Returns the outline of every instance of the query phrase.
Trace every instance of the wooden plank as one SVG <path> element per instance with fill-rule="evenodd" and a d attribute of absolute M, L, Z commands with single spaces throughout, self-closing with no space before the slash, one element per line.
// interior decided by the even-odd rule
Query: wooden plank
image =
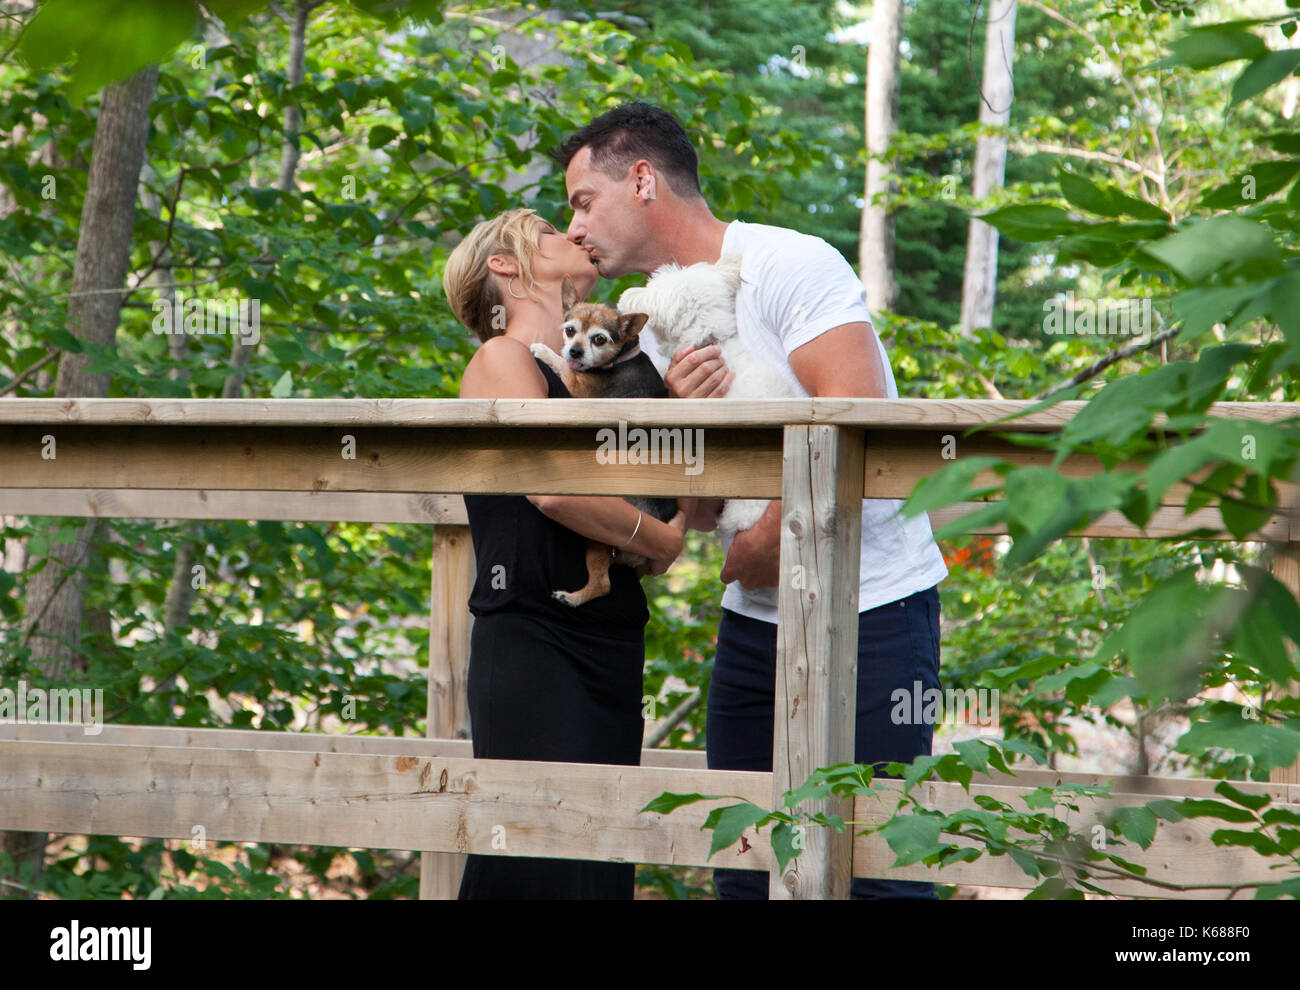
<path fill-rule="evenodd" d="M 160 748 L 175 747 L 225 748 L 380 756 L 407 756 L 425 759 L 440 758 L 472 759 L 472 745 L 468 739 L 457 739 L 360 735 L 162 726 L 100 725 L 98 734 L 88 737 L 81 725 L 58 723 L 29 724 L 0 722 L 0 741 L 84 742 L 89 740 L 102 743 Z M 646 749 L 642 751 L 641 766 L 706 770 L 705 752 L 697 750 Z"/>
<path fill-rule="evenodd" d="M 782 508 L 773 756 L 772 807 L 781 807 L 783 794 L 802 784 L 814 769 L 854 760 L 861 514 L 864 443 L 861 431 L 831 426 L 790 426 L 786 427 Z M 848 899 L 852 869 L 852 833 L 813 828 L 802 833 L 803 850 L 782 873 L 772 870 L 768 886 L 771 899 Z M 832 797 L 810 804 L 809 811 L 849 817 L 851 800 Z"/>
<path fill-rule="evenodd" d="M 593 427 L 527 430 L 441 429 L 349 429 L 183 426 L 69 426 L 0 426 L 0 462 L 7 466 L 0 487 L 76 489 L 124 488 L 287 491 L 428 492 L 687 495 L 778 497 L 780 492 L 781 435 L 779 430 L 710 429 L 705 450 L 676 446 L 677 463 L 601 463 L 605 453 Z M 45 436 L 55 437 L 56 458 L 42 458 Z M 345 459 L 344 437 L 354 437 L 354 457 Z"/>
<path fill-rule="evenodd" d="M 1271 861 L 1245 848 L 1213 845 L 1211 834 L 1226 825 L 1220 820 L 1197 818 L 1174 823 L 1161 822 L 1154 841 L 1146 851 L 1130 842 L 1121 845 L 1112 832 L 1103 833 L 1110 851 L 1147 869 L 1147 876 L 1165 884 L 1190 885 L 1197 889 L 1177 890 L 1134 881 L 1102 883 L 1115 894 L 1144 897 L 1210 899 L 1226 897 L 1231 889 L 1249 883 L 1277 882 L 1286 876 L 1268 868 Z M 972 863 L 956 863 L 937 871 L 919 864 L 892 869 L 896 856 L 879 835 L 854 837 L 854 876 L 886 876 L 891 879 L 959 883 L 1029 889 L 1041 883 L 1024 872 L 1008 857 L 984 856 Z M 1030 788 L 991 786 L 973 782 L 968 796 L 957 784 L 929 782 L 919 785 L 919 798 L 923 806 L 949 813 L 974 806 L 974 797 L 984 794 L 1022 809 Z M 1104 836 L 1092 830 L 1100 815 L 1112 812 L 1116 807 L 1142 805 L 1153 799 L 1149 794 L 1115 793 L 1109 800 L 1078 798 L 1079 813 L 1058 811 L 1057 816 L 1069 826 L 1071 834 L 1089 843 Z M 886 820 L 895 803 L 862 797 L 856 799 L 854 820 L 866 823 Z M 1237 899 L 1253 898 L 1252 888 L 1236 892 Z M 1300 813 L 1300 803 L 1273 805 Z M 958 845 L 979 846 L 974 840 L 962 841 Z M 887 787 L 896 791 L 899 782 L 886 782 Z"/>
<path fill-rule="evenodd" d="M 767 426 L 830 424 L 860 427 L 940 428 L 962 430 L 994 422 L 1036 405 L 1030 400 L 811 398 L 718 403 L 711 399 L 673 400 L 668 408 L 658 400 L 630 399 L 169 399 L 15 398 L 0 399 L 0 424 L 179 424 L 221 426 L 448 427 L 471 426 L 587 426 L 598 423 L 684 427 Z M 1300 403 L 1233 402 L 1213 404 L 1210 416 L 1276 422 L 1300 415 Z M 1072 400 L 1016 420 L 1006 427 L 1017 431 L 1055 431 L 1077 414 L 1086 403 Z"/>
<path fill-rule="evenodd" d="M 1125 518 L 1121 512 L 1115 511 L 1105 513 L 1092 523 L 1070 533 L 1073 537 L 1142 539 L 1179 537 L 1198 529 L 1212 531 L 1212 536 L 1196 538 L 1231 542 L 1237 539 L 1224 528 L 1220 511 L 1216 508 L 1204 508 L 1185 516 L 1182 506 L 1162 506 L 1155 511 L 1145 527 L 1139 528 Z M 1278 513 L 1249 537 L 1252 541 L 1283 542 L 1290 540 L 1291 521 L 1286 513 Z M 965 502 L 929 512 L 932 529 L 936 530 L 986 505 L 981 502 Z M 971 528 L 965 531 L 974 535 L 999 535 L 1007 532 L 1004 524 Z M 0 507 L 4 504 L 4 496 L 0 492 Z"/>
<path fill-rule="evenodd" d="M 0 741 L 59 742 L 90 742 L 158 748 L 177 747 L 221 748 L 330 753 L 334 752 L 358 755 L 472 759 L 472 749 L 469 740 L 280 731 L 106 724 L 99 726 L 99 734 L 87 737 L 82 725 L 59 723 L 0 723 Z M 1018 768 L 1014 776 L 975 773 L 973 780 L 978 783 L 1029 789 L 1069 782 L 1091 785 L 1110 783 L 1114 792 L 1173 797 L 1213 798 L 1218 779 L 1138 776 Z M 642 767 L 707 769 L 705 753 L 699 750 L 643 749 L 641 763 Z M 1275 802 L 1300 804 L 1300 785 L 1281 782 L 1233 781 L 1233 786 L 1247 793 L 1266 794 Z"/>
<path fill-rule="evenodd" d="M 714 802 L 685 807 L 665 817 L 636 810 L 663 791 L 733 794 L 763 806 L 771 793 L 772 774 L 543 763 L 197 747 L 142 747 L 100 743 L 0 741 L 0 829 L 191 838 L 196 824 L 213 840 L 549 856 L 593 860 L 717 867 L 708 857 L 709 835 L 699 828 Z M 1208 839 L 1216 824 L 1205 818 L 1162 826 L 1150 850 L 1124 847 L 1121 854 L 1166 882 L 1230 885 L 1277 876 L 1247 850 L 1215 847 Z M 990 857 L 938 871 L 919 866 L 890 869 L 894 857 L 881 838 L 855 837 L 853 875 L 1026 887 L 1034 882 L 1002 858 Z M 972 784 L 969 796 L 955 783 L 929 782 L 920 786 L 924 806 L 946 811 L 972 806 L 972 795 L 985 794 L 1019 807 L 1032 787 Z M 1080 801 L 1081 815 L 1069 822 L 1076 833 L 1087 830 L 1098 809 L 1146 802 L 1150 795 L 1118 794 L 1112 801 Z M 879 821 L 884 809 L 877 799 L 858 798 L 853 809 L 854 821 Z M 758 840 L 743 854 L 747 868 L 766 869 L 771 859 L 767 841 Z M 1121 892 L 1152 894 L 1142 884 Z M 505 849 L 492 845 L 496 836 L 505 837 Z M 901 782 L 886 781 L 885 788 L 897 791 Z M 1281 806 L 1300 812 L 1300 803 Z"/>
<path fill-rule="evenodd" d="M 162 489 L 80 489 L 0 488 L 0 514 L 23 516 L 65 516 L 148 519 L 259 520 L 394 523 L 422 523 L 464 525 L 468 522 L 461 495 L 414 493 L 225 491 Z"/>
<path fill-rule="evenodd" d="M 899 499 L 908 497 L 918 483 L 953 462 L 952 458 L 945 459 L 944 452 L 953 435 L 899 430 L 874 430 L 867 433 L 864 490 L 864 497 Z M 1009 440 L 989 434 L 978 434 L 969 438 L 955 438 L 955 454 L 961 458 L 994 457 L 1007 460 L 1021 467 L 1053 468 L 1055 452 L 1049 449 L 1018 446 Z M 1088 478 L 1105 470 L 1097 457 L 1090 455 L 1073 455 L 1054 467 L 1061 474 L 1071 478 Z M 1162 505 L 1183 505 L 1191 491 L 1191 485 L 1180 483 L 1171 486 L 1162 499 Z M 976 474 L 970 485 L 980 487 L 1000 484 L 1002 479 L 989 469 Z M 1143 471 L 1142 465 L 1126 463 L 1116 466 L 1115 470 Z"/>
<path fill-rule="evenodd" d="M 373 523 L 421 523 L 468 524 L 461 495 L 401 493 L 220 491 L 161 489 L 115 489 L 77 490 L 0 488 L 0 514 L 23 516 L 70 516 L 118 518 L 150 518 L 368 522 Z M 1096 538 L 1174 538 L 1200 528 L 1214 531 L 1207 539 L 1236 540 L 1223 526 L 1220 510 L 1206 507 L 1186 517 L 1179 506 L 1159 507 L 1145 528 L 1136 527 L 1117 511 L 1103 514 L 1095 522 L 1069 535 Z M 1295 541 L 1300 534 L 1289 535 L 1296 523 L 1280 512 L 1250 538 L 1268 542 Z M 929 512 L 929 520 L 934 531 L 986 505 L 981 502 L 965 502 Z M 994 525 L 966 530 L 973 535 L 1004 535 L 1006 526 Z"/>
<path fill-rule="evenodd" d="M 466 684 L 472 617 L 467 606 L 474 576 L 474 552 L 468 526 L 442 526 L 435 528 L 432 551 L 430 631 L 427 716 L 427 736 L 431 738 L 469 738 L 469 725 Z M 420 899 L 456 900 L 465 863 L 461 854 L 423 852 L 421 856 Z"/>
<path fill-rule="evenodd" d="M 638 811 L 663 791 L 730 794 L 765 803 L 770 793 L 770 774 L 577 764 L 178 747 L 154 748 L 78 742 L 0 742 L 0 829 L 190 838 L 200 825 L 208 839 L 685 865 L 708 865 L 710 835 L 700 828 L 715 800 L 662 815 Z M 767 844 L 757 841 L 745 855 L 745 865 L 767 868 Z"/>
<path fill-rule="evenodd" d="M 1291 595 L 1300 598 L 1300 542 L 1293 542 L 1277 549 L 1270 563 L 1270 570 L 1273 576 L 1290 591 Z M 1276 768 L 1270 771 L 1270 781 L 1300 786 L 1300 759 L 1290 766 Z M 1300 696 L 1300 682 L 1292 681 L 1285 689 L 1291 696 Z M 1288 656 L 1294 661 L 1296 654 L 1294 647 L 1288 643 Z"/>

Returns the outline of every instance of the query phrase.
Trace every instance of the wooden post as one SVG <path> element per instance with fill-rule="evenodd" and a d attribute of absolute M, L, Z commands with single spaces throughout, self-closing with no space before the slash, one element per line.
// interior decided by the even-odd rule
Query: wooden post
<path fill-rule="evenodd" d="M 474 579 L 474 554 L 468 525 L 439 525 L 434 528 L 432 563 L 427 728 L 428 738 L 468 738 L 466 679 L 472 618 L 466 605 Z M 421 854 L 420 899 L 454 900 L 457 896 L 465 857 L 455 853 L 426 853 Z"/>
<path fill-rule="evenodd" d="M 801 784 L 814 769 L 854 760 L 861 515 L 864 471 L 864 433 L 859 429 L 828 426 L 786 426 L 784 433 L 783 487 L 773 765 L 773 807 L 779 807 L 785 792 Z M 848 899 L 852 870 L 853 828 L 837 834 L 829 828 L 811 827 L 802 832 L 802 851 L 783 874 L 770 871 L 770 899 Z M 832 798 L 804 806 L 851 820 L 853 801 Z"/>
<path fill-rule="evenodd" d="M 1279 547 L 1272 559 L 1270 569 L 1273 576 L 1288 589 L 1293 596 L 1300 597 L 1300 543 L 1292 542 Z M 1300 759 L 1288 767 L 1279 767 L 1270 771 L 1270 782 L 1300 784 Z M 1300 682 L 1292 681 L 1289 686 L 1289 692 L 1293 695 L 1300 695 Z"/>

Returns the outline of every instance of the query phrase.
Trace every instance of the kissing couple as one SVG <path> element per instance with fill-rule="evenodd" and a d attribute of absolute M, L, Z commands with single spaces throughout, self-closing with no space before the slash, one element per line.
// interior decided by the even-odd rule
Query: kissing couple
<path fill-rule="evenodd" d="M 675 117 L 657 106 L 631 102 L 604 113 L 551 152 L 564 176 L 572 215 L 565 230 L 530 209 L 514 209 L 478 224 L 450 254 L 442 281 L 455 317 L 482 341 L 462 377 L 461 398 L 561 398 L 569 395 L 557 372 L 532 353 L 534 343 L 562 351 L 565 280 L 583 301 L 599 279 L 742 256 L 741 283 L 735 299 L 738 332 L 750 356 L 785 378 L 796 396 L 898 397 L 889 359 L 870 322 L 863 285 L 841 253 L 819 237 L 789 229 L 715 217 L 701 191 L 695 145 Z M 682 499 L 665 522 L 614 496 L 465 496 L 478 573 L 468 604 L 473 616 L 467 688 L 474 758 L 635 765 L 640 764 L 646 597 L 631 567 L 609 567 L 609 592 L 573 607 L 553 597 L 553 590 L 585 585 L 589 540 L 645 558 L 649 573 L 664 573 L 680 554 L 686 529 L 715 530 L 721 499 Z M 931 751 L 933 725 L 894 725 L 890 718 L 892 691 L 939 688 L 939 583 L 948 573 L 925 514 L 902 520 L 895 500 L 863 500 L 855 744 L 857 762 L 908 761 Z M 776 499 L 754 525 L 726 542 L 721 617 L 706 710 L 706 745 L 709 768 L 771 772 L 773 742 L 780 501 Z M 459 899 L 633 899 L 635 864 L 470 854 L 462 880 Z M 716 345 L 664 354 L 649 327 L 639 339 L 673 399 L 724 396 L 735 377 Z M 766 872 L 716 868 L 714 878 L 720 899 L 765 899 L 770 881 Z M 935 898 L 933 884 L 854 878 L 851 899 Z"/>

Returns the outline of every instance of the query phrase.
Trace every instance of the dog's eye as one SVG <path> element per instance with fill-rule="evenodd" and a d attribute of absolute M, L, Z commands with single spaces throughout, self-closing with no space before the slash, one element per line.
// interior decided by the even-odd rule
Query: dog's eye
<path fill-rule="evenodd" d="M 609 340 L 602 334 L 593 335 L 592 343 L 597 346 L 603 346 Z"/>
<path fill-rule="evenodd" d="M 563 328 L 566 337 L 573 337 L 575 333 L 575 328 L 571 325 L 567 325 Z"/>

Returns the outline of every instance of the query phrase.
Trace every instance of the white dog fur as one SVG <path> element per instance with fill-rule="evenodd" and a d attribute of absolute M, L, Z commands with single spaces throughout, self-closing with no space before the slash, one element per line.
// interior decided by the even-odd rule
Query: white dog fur
<path fill-rule="evenodd" d="M 618 302 L 620 313 L 646 313 L 649 318 L 645 328 L 652 332 L 665 359 L 683 347 L 695 348 L 717 343 L 727 368 L 736 374 L 724 398 L 736 400 L 795 397 L 787 381 L 774 369 L 753 357 L 739 337 L 734 300 L 741 283 L 741 255 L 729 254 L 715 264 L 699 263 L 687 266 L 668 264 L 656 269 L 645 287 L 625 290 Z M 718 519 L 718 530 L 727 538 L 752 527 L 767 509 L 768 501 L 729 499 Z"/>

